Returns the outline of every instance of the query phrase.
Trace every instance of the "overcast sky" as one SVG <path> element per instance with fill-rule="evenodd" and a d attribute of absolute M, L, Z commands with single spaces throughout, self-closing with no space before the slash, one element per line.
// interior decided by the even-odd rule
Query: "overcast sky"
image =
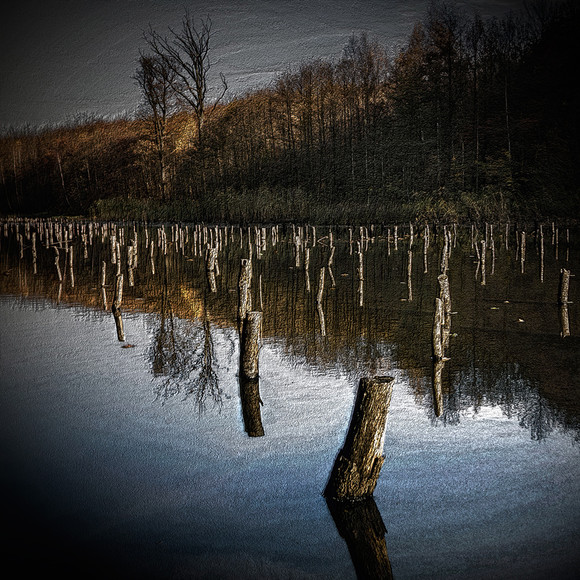
<path fill-rule="evenodd" d="M 11 0 L 3 7 L 0 22 L 0 127 L 59 123 L 82 113 L 111 116 L 134 111 L 139 101 L 139 92 L 133 80 L 140 48 L 144 48 L 143 33 L 150 26 L 165 34 L 168 26 L 179 27 L 186 8 L 196 17 L 210 16 L 213 22 L 213 73 L 225 73 L 232 94 L 267 83 L 290 65 L 312 58 L 336 58 L 351 34 L 366 31 L 389 47 L 403 42 L 416 22 L 424 17 L 430 0 L 178 0 Z M 453 3 L 470 14 L 476 9 L 482 16 L 497 15 L 521 8 L 525 0 L 461 0 Z"/>

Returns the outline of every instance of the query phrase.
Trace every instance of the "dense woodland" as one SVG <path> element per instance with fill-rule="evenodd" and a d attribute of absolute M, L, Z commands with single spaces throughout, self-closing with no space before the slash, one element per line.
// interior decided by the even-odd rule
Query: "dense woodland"
<path fill-rule="evenodd" d="M 147 49 L 139 55 L 135 77 L 144 98 L 138 115 L 111 120 L 85 117 L 58 127 L 7 129 L 0 138 L 0 213 L 89 215 L 98 218 L 166 219 L 235 222 L 302 220 L 323 222 L 384 221 L 415 218 L 442 220 L 506 218 L 531 219 L 546 217 L 577 219 L 580 197 L 579 94 L 575 77 L 580 9 L 577 1 L 530 3 L 523 12 L 492 20 L 461 14 L 449 4 L 435 2 L 401 49 L 386 48 L 365 34 L 351 37 L 336 61 L 312 61 L 290 68 L 270 85 L 236 97 L 227 97 L 227 78 L 210 85 L 211 21 L 184 16 L 183 27 L 167 38 L 152 30 L 146 33 Z"/>

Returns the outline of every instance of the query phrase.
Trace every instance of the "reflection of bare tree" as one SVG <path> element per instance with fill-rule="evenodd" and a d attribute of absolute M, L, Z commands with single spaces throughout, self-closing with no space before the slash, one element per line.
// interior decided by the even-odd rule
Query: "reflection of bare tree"
<path fill-rule="evenodd" d="M 156 389 L 157 398 L 165 400 L 182 392 L 186 397 L 193 396 L 199 412 L 205 411 L 208 396 L 215 406 L 221 404 L 223 395 L 215 368 L 215 352 L 210 321 L 204 302 L 202 322 L 180 319 L 174 315 L 169 297 L 167 280 L 165 280 L 161 301 L 159 319 L 160 323 L 155 334 L 150 356 L 154 375 L 165 377 Z"/>
<path fill-rule="evenodd" d="M 530 397 L 526 400 L 524 408 L 519 413 L 519 423 L 521 427 L 528 428 L 532 439 L 539 441 L 548 436 L 555 428 L 559 422 L 554 412 L 549 407 L 544 399 L 537 392 L 530 393 Z"/>
<path fill-rule="evenodd" d="M 162 317 L 153 344 L 151 355 L 153 374 L 165 377 L 156 389 L 157 397 L 165 400 L 182 392 L 186 397 L 193 396 L 200 412 L 205 410 L 208 397 L 216 406 L 221 404 L 223 395 L 215 368 L 215 352 L 209 317 L 205 314 L 202 323 L 176 319 L 172 314 Z"/>

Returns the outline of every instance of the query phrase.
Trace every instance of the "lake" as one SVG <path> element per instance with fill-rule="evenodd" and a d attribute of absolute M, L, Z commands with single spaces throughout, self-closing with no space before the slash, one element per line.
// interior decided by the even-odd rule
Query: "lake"
<path fill-rule="evenodd" d="M 0 221 L 0 414 L 5 562 L 17 565 L 20 574 L 56 571 L 60 577 L 159 578 L 354 578 L 369 575 L 398 578 L 575 578 L 580 564 L 580 354 L 577 274 L 580 270 L 580 231 L 551 224 L 413 224 L 354 226 L 271 225 L 246 227 L 220 225 L 69 222 L 33 219 Z M 360 378 L 376 376 L 395 378 L 384 440 L 385 461 L 372 501 L 336 507 L 322 493 L 348 428 Z M 242 260 L 251 260 L 251 309 L 262 313 L 259 379 L 250 385 L 240 376 L 239 282 Z M 442 272 L 449 284 L 450 306 L 446 313 L 441 356 L 437 357 L 433 327 Z M 567 302 L 560 296 L 566 271 L 571 273 Z"/>

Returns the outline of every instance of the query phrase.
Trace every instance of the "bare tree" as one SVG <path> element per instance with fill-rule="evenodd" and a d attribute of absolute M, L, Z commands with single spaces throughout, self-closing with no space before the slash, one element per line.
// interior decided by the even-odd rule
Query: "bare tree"
<path fill-rule="evenodd" d="M 212 34 L 212 22 L 210 18 L 201 19 L 197 28 L 192 17 L 187 11 L 182 22 L 182 27 L 180 31 L 169 28 L 171 34 L 169 38 L 162 36 L 152 29 L 144 36 L 153 54 L 157 56 L 173 73 L 171 87 L 180 100 L 193 112 L 196 126 L 196 136 L 198 147 L 202 145 L 202 130 L 207 110 L 209 85 L 208 77 L 211 66 L 211 62 L 209 57 Z M 223 98 L 227 90 L 227 85 L 224 75 L 220 73 L 221 85 L 221 92 L 208 111 L 211 112 Z"/>
<path fill-rule="evenodd" d="M 157 161 L 159 178 L 158 183 L 162 201 L 166 201 L 168 194 L 168 186 L 166 162 L 166 142 L 168 118 L 174 105 L 174 95 L 172 86 L 176 78 L 174 70 L 169 66 L 165 60 L 156 55 L 152 56 L 141 54 L 138 68 L 135 77 L 140 87 L 146 107 L 146 120 L 150 126 L 150 131 L 154 145 Z"/>

